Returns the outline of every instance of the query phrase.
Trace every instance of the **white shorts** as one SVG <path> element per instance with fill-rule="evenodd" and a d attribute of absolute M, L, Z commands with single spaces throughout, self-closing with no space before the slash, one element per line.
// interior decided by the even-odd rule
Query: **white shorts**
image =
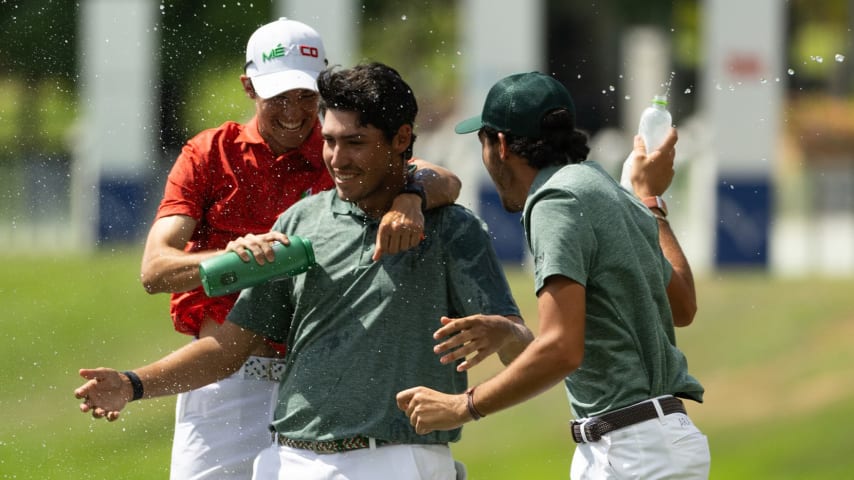
<path fill-rule="evenodd" d="M 270 446 L 271 434 L 269 428 L 277 402 L 279 379 L 282 369 L 282 360 L 253 356 L 233 375 L 221 381 L 178 396 L 170 475 L 171 480 L 246 480 L 251 478 L 253 461 L 259 452 Z"/>
<path fill-rule="evenodd" d="M 332 454 L 322 454 L 268 443 L 268 447 L 258 457 L 255 464 L 254 480 L 289 480 L 293 479 L 308 480 L 452 480 L 457 477 L 455 464 L 449 448 L 445 445 L 416 445 L 410 444 L 381 446 L 377 448 L 367 448 Z"/>
<path fill-rule="evenodd" d="M 672 478 L 687 479 L 708 479 L 710 466 L 710 452 L 707 438 L 691 421 L 687 415 L 679 412 L 646 421 L 605 434 L 599 441 L 578 444 L 572 459 L 570 476 L 571 480 L 596 479 L 668 479 Z"/>

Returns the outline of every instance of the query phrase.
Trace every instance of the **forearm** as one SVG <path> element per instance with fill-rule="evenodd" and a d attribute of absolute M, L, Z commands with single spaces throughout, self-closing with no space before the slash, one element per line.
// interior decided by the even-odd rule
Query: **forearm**
<path fill-rule="evenodd" d="M 585 287 L 563 276 L 554 275 L 547 278 L 543 287 L 538 293 L 538 312 L 540 323 L 540 334 L 505 370 L 478 388 L 479 398 L 477 408 L 483 415 L 501 410 L 522 402 L 546 390 L 580 367 L 584 354 L 585 304 Z"/>
<path fill-rule="evenodd" d="M 663 254 L 673 267 L 671 279 L 667 287 L 667 293 L 673 315 L 674 325 L 679 327 L 690 325 L 692 322 L 697 310 L 696 294 L 693 276 L 689 263 L 668 221 L 659 219 L 658 223 L 659 229 L 659 241 Z"/>
<path fill-rule="evenodd" d="M 144 254 L 141 271 L 141 281 L 147 293 L 174 293 L 188 291 L 201 286 L 199 271 L 199 265 L 204 260 L 222 253 L 222 251 L 213 250 L 191 253 L 175 249 L 162 249 L 158 251 Z"/>
<path fill-rule="evenodd" d="M 513 322 L 512 340 L 497 352 L 500 360 L 504 365 L 508 365 L 522 353 L 534 339 L 533 333 L 525 325 L 520 317 L 511 316 L 507 318 Z"/>
<path fill-rule="evenodd" d="M 207 337 L 192 343 L 181 349 L 153 363 L 133 370 L 139 377 L 144 387 L 144 398 L 152 398 L 186 392 L 203 386 L 216 381 L 227 376 L 239 367 L 240 362 L 233 358 L 229 361 L 218 346 L 213 338 Z"/>
<path fill-rule="evenodd" d="M 458 198 L 461 188 L 461 181 L 454 173 L 447 169 L 420 159 L 413 159 L 412 162 L 417 168 L 413 174 L 414 179 L 418 182 L 422 184 L 426 197 L 426 209 L 432 209 L 441 206 L 453 204 Z"/>
<path fill-rule="evenodd" d="M 160 218 L 152 225 L 147 238 L 141 264 L 140 276 L 142 284 L 148 293 L 173 293 L 191 290 L 201 285 L 198 268 L 201 261 L 221 252 L 214 250 L 208 250 L 201 252 L 188 252 L 184 249 L 194 233 L 197 222 L 191 217 L 183 215 L 175 215 Z"/>
<path fill-rule="evenodd" d="M 474 398 L 477 410 L 485 416 L 516 405 L 536 396 L 557 384 L 578 367 L 569 356 L 562 354 L 568 347 L 556 339 L 551 339 L 540 336 L 533 340 L 507 368 L 489 380 L 477 386 Z"/>
<path fill-rule="evenodd" d="M 238 342 L 220 343 L 215 337 L 204 337 L 187 345 L 155 362 L 134 370 L 144 386 L 144 399 L 177 394 L 196 389 L 227 377 L 239 368 L 247 357 L 250 346 L 261 339 L 254 336 L 252 342 L 240 347 Z"/>

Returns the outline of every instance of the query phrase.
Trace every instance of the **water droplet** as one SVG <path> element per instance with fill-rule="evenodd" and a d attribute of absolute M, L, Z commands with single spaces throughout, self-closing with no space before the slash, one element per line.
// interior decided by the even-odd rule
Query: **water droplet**
<path fill-rule="evenodd" d="M 836 54 L 835 57 L 836 62 L 842 62 L 845 60 L 845 56 L 841 54 Z"/>
<path fill-rule="evenodd" d="M 793 75 L 795 74 L 795 70 L 791 68 L 790 67 L 787 71 L 788 75 L 792 76 Z"/>
<path fill-rule="evenodd" d="M 624 100 L 630 100 L 631 98 L 631 96 L 630 95 L 626 95 L 624 98 L 626 99 Z"/>
<path fill-rule="evenodd" d="M 402 15 L 401 18 L 402 21 L 406 21 L 407 20 L 407 16 L 406 15 Z"/>
<path fill-rule="evenodd" d="M 609 85 L 608 89 L 610 90 L 608 91 L 614 92 L 616 89 L 613 85 Z"/>
<path fill-rule="evenodd" d="M 692 92 L 691 88 L 687 88 L 684 90 L 684 94 L 688 94 L 692 93 Z"/>
<path fill-rule="evenodd" d="M 762 84 L 766 84 L 768 82 L 766 78 L 762 77 L 761 79 L 760 77 L 760 83 Z"/>

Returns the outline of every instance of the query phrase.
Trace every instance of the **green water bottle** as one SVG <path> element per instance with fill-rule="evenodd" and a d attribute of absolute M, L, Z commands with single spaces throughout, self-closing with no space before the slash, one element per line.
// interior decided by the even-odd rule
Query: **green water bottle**
<path fill-rule="evenodd" d="M 310 240 L 295 236 L 288 236 L 290 245 L 286 246 L 279 242 L 273 242 L 272 246 L 275 256 L 274 261 L 259 265 L 251 252 L 247 250 L 251 258 L 248 262 L 244 262 L 236 253 L 231 251 L 202 261 L 199 267 L 201 281 L 205 292 L 210 297 L 226 295 L 259 284 L 271 279 L 295 276 L 304 272 L 315 263 L 314 252 Z"/>

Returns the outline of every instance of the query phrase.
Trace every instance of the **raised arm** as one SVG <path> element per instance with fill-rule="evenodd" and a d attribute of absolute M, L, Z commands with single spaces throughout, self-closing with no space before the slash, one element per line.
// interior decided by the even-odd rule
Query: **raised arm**
<path fill-rule="evenodd" d="M 449 170 L 416 157 L 409 162 L 417 168 L 411 174 L 414 181 L 410 192 L 403 192 L 396 197 L 390 210 L 382 218 L 378 231 L 373 261 L 379 260 L 384 254 L 393 255 L 412 248 L 419 244 L 424 234 L 424 223 L 423 210 L 453 204 L 459 196 L 461 182 L 458 177 Z"/>
<path fill-rule="evenodd" d="M 151 398 L 190 391 L 226 377 L 238 369 L 248 356 L 250 351 L 263 342 L 262 338 L 226 320 L 212 335 L 205 336 L 148 365 L 132 370 L 139 381 L 135 387 L 128 374 L 109 368 L 81 369 L 78 374 L 88 381 L 74 391 L 76 398 L 84 400 L 80 407 L 81 412 L 90 413 L 97 418 L 106 417 L 110 422 L 119 418 L 120 411 L 138 394 L 143 398 Z"/>
<path fill-rule="evenodd" d="M 461 181 L 454 173 L 447 169 L 418 158 L 414 158 L 409 162 L 416 166 L 416 170 L 412 173 L 414 180 L 423 186 L 426 197 L 426 210 L 442 206 L 453 204 L 458 198 L 461 188 Z"/>
<path fill-rule="evenodd" d="M 673 315 L 674 325 L 678 327 L 691 325 L 697 310 L 696 294 L 693 275 L 688 261 L 666 217 L 666 212 L 659 208 L 653 207 L 651 209 L 656 216 L 659 228 L 659 243 L 665 257 L 671 263 L 673 270 L 670 282 L 667 287 L 667 293 Z M 640 198 L 660 196 L 669 186 L 674 175 L 673 165 L 675 154 L 675 145 L 678 139 L 676 130 L 671 128 L 671 132 L 660 148 L 647 155 L 641 136 L 636 136 L 634 143 L 635 160 L 631 177 L 634 190 Z"/>

